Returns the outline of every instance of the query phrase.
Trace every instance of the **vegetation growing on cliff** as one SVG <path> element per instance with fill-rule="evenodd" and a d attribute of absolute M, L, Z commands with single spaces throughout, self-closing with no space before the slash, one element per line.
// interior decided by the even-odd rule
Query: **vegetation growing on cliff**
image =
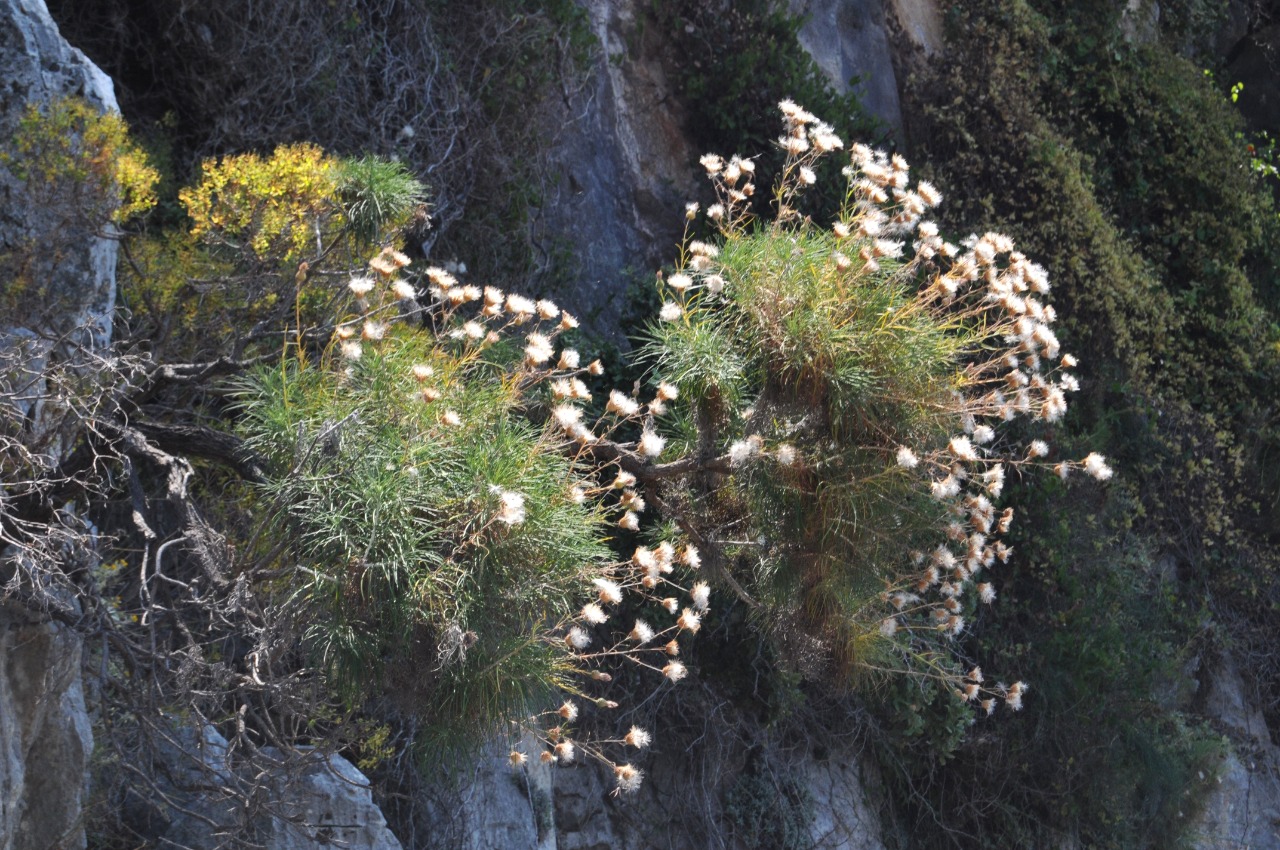
<path fill-rule="evenodd" d="M 997 591 L 985 573 L 1007 560 L 1012 508 L 997 509 L 1007 476 L 1042 463 L 1050 447 L 1003 436 L 1017 417 L 1057 423 L 1077 382 L 1053 332 L 1046 273 L 992 233 L 961 247 L 945 241 L 925 215 L 941 198 L 929 183 L 911 181 L 906 161 L 856 145 L 845 169 L 847 200 L 829 231 L 799 215 L 820 161 L 845 147 L 832 128 L 786 100 L 773 221 L 753 224 L 754 161 L 703 157 L 719 201 L 705 211 L 719 243 L 689 240 L 659 289 L 667 299 L 652 330 L 650 391 L 611 389 L 598 400 L 582 379 L 602 373 L 560 339 L 578 323 L 554 303 L 466 283 L 441 267 L 421 268 L 393 247 L 424 192 L 390 163 L 339 161 L 306 144 L 206 163 L 200 184 L 179 193 L 192 224 L 176 237 L 188 252 L 216 257 L 224 269 L 207 286 L 225 306 L 250 308 L 256 325 L 233 324 L 211 361 L 175 364 L 135 347 L 99 370 L 65 426 L 96 458 L 95 488 L 78 495 L 128 569 L 96 572 L 89 582 L 65 570 L 29 519 L 29 539 L 13 537 L 14 590 L 40 606 L 72 593 L 85 616 L 75 625 L 105 639 L 102 691 L 112 694 L 115 764 L 158 758 L 176 731 L 169 716 L 221 729 L 244 763 L 241 786 L 222 790 L 247 820 L 267 789 L 252 778 L 261 745 L 303 762 L 328 747 L 361 746 L 361 729 L 397 727 L 403 745 L 432 753 L 519 728 L 542 744 L 512 748 L 512 766 L 590 756 L 613 767 L 619 792 L 635 791 L 644 775 L 631 752 L 648 746 L 650 730 L 594 735 L 579 712 L 610 710 L 636 695 L 609 690 L 610 670 L 629 662 L 672 685 L 688 675 L 687 649 L 718 593 L 731 593 L 766 619 L 783 643 L 799 633 L 841 673 L 909 677 L 975 711 L 1021 710 L 1027 685 L 998 683 L 954 654 L 953 642 Z M 1054 461 L 1056 474 L 1112 475 L 1100 454 Z M 154 782 L 141 767 L 117 775 L 111 794 Z M 168 472 L 153 500 L 142 464 Z M 203 409 L 202 422 L 183 414 L 184 403 Z M 37 481 L 35 497 L 63 483 Z M 197 476 L 193 457 L 215 463 Z M 114 521 L 129 509 L 134 527 Z"/>
<path fill-rule="evenodd" d="M 962 794 L 969 802 L 930 839 L 940 847 L 961 831 L 984 847 L 1056 840 L 1065 834 L 1099 847 L 1173 846 L 1211 786 L 1220 737 L 1195 716 L 1185 684 L 1187 663 L 1211 664 L 1227 632 L 1249 647 L 1264 690 L 1278 682 L 1265 647 L 1275 627 L 1274 406 L 1277 386 L 1276 216 L 1271 191 L 1252 168 L 1240 118 L 1181 47 L 1205 33 L 1206 4 L 1162 4 L 1162 30 L 1127 38 L 1122 5 L 989 2 L 955 7 L 950 14 L 949 62 L 913 83 L 910 136 L 920 143 L 935 178 L 957 201 L 946 213 L 948 223 L 998 222 L 1055 270 L 1064 315 L 1062 335 L 1090 367 L 1075 417 L 1060 436 L 1065 442 L 1102 440 L 1116 457 L 1124 482 L 1103 498 L 1075 503 L 1068 513 L 1047 506 L 1053 493 L 1026 492 L 1034 534 L 1023 539 L 1006 600 L 1014 613 L 980 636 L 983 648 L 1001 658 L 1020 658 L 1046 672 L 1043 724 L 1008 724 L 991 739 L 964 744 L 945 773 L 919 769 L 912 774 L 921 807 Z M 993 801 L 968 791 L 1009 774 L 1021 777 L 1015 789 Z M 1094 637 L 1084 645 L 1064 637 L 1083 631 Z"/>
<path fill-rule="evenodd" d="M 1075 838 L 1097 847 L 1171 846 L 1210 783 L 1223 740 L 1192 712 L 1183 665 L 1239 640 L 1274 694 L 1275 563 L 1276 223 L 1273 201 L 1255 179 L 1234 110 L 1181 50 L 1212 14 L 1212 3 L 1164 3 L 1163 32 L 1145 45 L 1124 39 L 1115 3 L 981 2 L 951 8 L 949 61 L 914 83 L 907 134 L 949 202 L 924 244 L 997 225 L 1052 271 L 1064 346 L 1083 355 L 1074 418 L 983 442 L 953 443 L 962 370 L 981 347 L 973 317 L 915 305 L 916 244 L 865 257 L 847 247 L 865 238 L 834 174 L 792 161 L 791 182 L 814 221 L 769 223 L 769 192 L 742 192 L 744 160 L 712 159 L 722 208 L 697 210 L 694 236 L 659 286 L 665 316 L 652 327 L 648 362 L 619 382 L 564 359 L 576 336 L 546 316 L 507 326 L 423 263 L 416 250 L 457 253 L 486 284 L 541 286 L 552 255 L 524 238 L 542 191 L 531 122 L 541 92 L 574 84 L 590 43 L 576 5 L 500 1 L 485 22 L 441 3 L 332 3 L 288 33 L 301 46 L 333 29 L 357 36 L 336 55 L 315 53 L 306 86 L 270 86 L 301 48 L 262 53 L 251 39 L 200 68 L 211 97 L 175 97 L 165 108 L 208 109 L 163 125 L 185 152 L 260 151 L 210 162 L 210 174 L 249 178 L 188 189 L 195 234 L 171 191 L 160 215 L 126 242 L 123 351 L 110 386 L 87 390 L 82 375 L 57 365 L 52 387 L 78 399 L 69 419 L 99 423 L 50 491 L 22 491 L 16 504 L 58 531 L 44 558 L 84 531 L 48 507 L 67 497 L 95 502 L 100 528 L 117 529 L 131 569 L 74 575 L 104 601 L 91 610 L 124 658 L 150 638 L 172 641 L 175 678 L 165 679 L 156 703 L 199 692 L 185 719 L 218 721 L 255 744 L 272 737 L 340 742 L 374 770 L 415 739 L 454 740 L 530 704 L 547 705 L 542 752 L 561 758 L 571 722 L 612 700 L 602 679 L 574 685 L 590 648 L 674 671 L 703 666 L 777 722 L 858 675 L 882 760 L 925 846 L 1007 846 Z M 796 22 L 775 3 L 745 4 L 722 16 L 708 3 L 655 4 L 646 20 L 671 40 L 674 80 L 712 150 L 746 149 L 762 174 L 789 166 L 758 112 L 790 94 L 824 116 L 857 111 L 827 90 L 794 42 Z M 1054 475 L 1023 481 L 1008 462 L 1007 497 L 1025 507 L 1008 538 L 1016 552 L 992 587 L 925 601 L 917 565 L 893 559 L 905 539 L 936 562 L 984 562 L 995 541 L 930 541 L 945 506 L 919 487 L 993 467 L 985 449 L 1040 437 L 1066 458 L 1100 447 L 1119 461 L 1116 483 L 1067 499 Z M 744 775 L 728 798 L 742 833 L 785 843 L 806 808 L 793 787 Z M 690 645 L 679 621 L 693 585 L 659 595 L 687 535 L 718 592 L 693 619 L 718 631 L 711 648 Z M 1034 713 L 973 729 L 973 701 L 1018 696 L 974 675 L 973 663 L 1034 678 Z M 237 63 L 257 62 L 274 123 L 227 123 Z M 234 6 L 166 13 L 190 47 L 237 15 Z M 440 87 L 423 100 L 393 72 L 402 57 L 441 59 Z M 622 606 L 597 613 L 578 604 L 591 579 L 635 579 Z M 365 264 L 391 242 L 416 254 L 398 285 Z M 646 631 L 680 633 L 675 660 L 628 654 Z M 375 120 L 309 127 L 317 103 L 372 110 Z M 389 158 L 342 159 L 364 151 L 395 157 L 431 180 L 434 231 L 413 174 Z M 218 616 L 201 622 L 179 601 L 187 575 Z M 517 545 L 540 581 L 514 588 L 504 566 Z M 299 175 L 289 161 L 311 174 L 281 206 L 259 191 Z M 789 814 L 779 831 L 760 824 L 772 787 Z M 547 683 L 576 689 L 584 714 L 549 702 Z M 594 668 L 629 689 L 655 670 Z M 735 228 L 733 191 L 767 227 Z M 43 476 L 39 454 L 18 452 L 13 469 Z M 580 563 L 560 561 L 548 540 L 568 540 Z M 597 509 L 563 498 L 584 480 Z M 427 487 L 416 470 L 433 463 L 450 473 Z M 999 586 L 1000 618 L 976 601 Z M 1014 256 L 1001 249 L 995 276 L 1009 276 Z M 559 408 L 586 390 L 580 418 Z M 257 453 L 227 436 L 234 420 Z M 765 641 L 733 644 L 728 626 Z M 242 188 L 268 207 L 249 213 Z M 234 718 L 226 694 L 252 709 Z M 639 752 L 618 733 L 606 746 Z M 106 698 L 126 706 L 126 686 Z"/>

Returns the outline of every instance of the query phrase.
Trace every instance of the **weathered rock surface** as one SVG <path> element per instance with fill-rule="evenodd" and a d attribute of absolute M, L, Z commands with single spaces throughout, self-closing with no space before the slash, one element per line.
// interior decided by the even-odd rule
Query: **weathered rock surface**
<path fill-rule="evenodd" d="M 57 328 L 41 327 L 39 331 L 83 328 L 89 331 L 88 344 L 101 347 L 109 339 L 115 299 L 115 269 L 117 246 L 114 240 L 72 234 L 76 244 L 65 244 L 64 224 L 55 211 L 44 210 L 27 202 L 26 193 L 11 174 L 0 167 L 0 255 L 31 244 L 45 248 L 36 256 L 40 264 L 31 274 L 40 276 L 49 303 L 56 302 L 57 312 L 42 316 Z M 79 96 L 103 110 L 118 109 L 111 80 L 80 51 L 70 46 L 61 36 L 43 0 L 0 0 L 0 138 L 9 138 L 23 109 L 31 102 L 44 103 L 60 97 Z M 48 250 L 57 243 L 59 251 Z"/>
<path fill-rule="evenodd" d="M 177 737 L 181 745 L 169 753 L 164 774 L 171 784 L 163 791 L 177 805 L 161 815 L 168 820 L 155 839 L 158 847 L 191 850 L 213 850 L 245 844 L 270 850 L 306 850 L 327 846 L 358 850 L 400 850 L 401 846 L 372 799 L 369 780 L 347 760 L 337 755 L 286 760 L 272 747 L 260 751 L 266 766 L 257 795 L 247 803 L 227 790 L 241 787 L 228 742 L 214 729 L 205 726 L 198 736 L 186 729 Z M 264 764 L 254 764 L 255 777 Z"/>
<path fill-rule="evenodd" d="M 790 0 L 790 11 L 805 18 L 798 34 L 800 41 L 838 91 L 855 93 L 871 115 L 900 135 L 903 121 L 883 0 L 861 0 L 854 2 L 839 0 Z"/>
<path fill-rule="evenodd" d="M 508 760 L 508 749 L 496 746 L 481 760 L 470 782 L 459 789 L 456 805 L 459 822 L 455 833 L 461 837 L 460 850 L 501 850 L 518 847 L 533 850 L 556 850 L 556 840 L 552 807 L 552 775 L 550 767 L 532 757 L 521 770 L 512 770 Z M 526 740 L 520 749 L 535 754 L 540 748 L 531 740 Z"/>
<path fill-rule="evenodd" d="M 10 605 L 0 605 L 0 850 L 37 850 L 84 847 L 85 840 L 79 814 L 86 790 L 86 773 L 93 742 L 81 684 L 80 663 L 80 639 L 64 628 L 43 622 Z"/>
<path fill-rule="evenodd" d="M 924 59 L 940 52 L 943 46 L 942 19 L 936 0 L 789 0 L 791 12 L 804 18 L 798 39 L 839 92 L 855 92 L 868 112 L 898 136 L 902 135 L 903 121 L 899 96 L 898 74 L 907 66 L 903 52 L 918 51 Z"/>
<path fill-rule="evenodd" d="M 568 126 L 548 155 L 550 170 L 560 176 L 542 210 L 541 229 L 547 241 L 571 246 L 577 264 L 569 302 L 586 326 L 599 333 L 614 334 L 624 298 L 628 271 L 646 278 L 673 256 L 683 222 L 683 205 L 697 178 L 692 167 L 697 158 L 683 130 L 683 118 L 655 50 L 646 49 L 642 41 L 659 37 L 645 30 L 640 21 L 641 9 L 635 0 L 586 0 L 585 5 L 601 50 L 581 98 L 548 119 Z"/>
<path fill-rule="evenodd" d="M 870 764 L 861 758 L 806 762 L 802 767 L 801 782 L 811 793 L 814 815 L 810 830 L 813 846 L 831 850 L 883 850 L 881 823 L 872 792 L 879 787 Z"/>
<path fill-rule="evenodd" d="M 0 850 L 73 850 L 86 844 L 81 814 L 93 741 L 80 672 L 81 641 L 68 630 L 11 604 L 0 605 Z M 76 94 L 104 110 L 116 108 L 112 82 L 79 51 L 67 45 L 50 16 L 43 0 L 0 0 L 0 138 L 9 139 L 26 104 Z M 72 334 L 79 343 L 96 348 L 107 343 L 115 294 L 115 242 L 92 237 L 60 246 L 56 260 L 38 269 L 58 309 L 39 315 L 7 315 L 0 327 L 0 349 L 22 344 L 30 352 L 26 368 L 38 372 L 54 350 L 53 336 Z M 0 257 L 29 245 L 51 245 L 60 234 L 55 217 L 29 203 L 15 177 L 0 167 Z M 43 409 L 18 410 L 37 431 L 47 426 Z M 12 280 L 3 280 L 0 287 L 13 286 Z"/>
<path fill-rule="evenodd" d="M 1214 662 L 1200 709 L 1229 738 L 1231 749 L 1219 769 L 1216 786 L 1210 792 L 1205 809 L 1192 831 L 1197 850 L 1280 850 L 1280 748 L 1275 745 L 1261 713 L 1250 696 L 1243 679 L 1231 658 L 1225 656 Z"/>
<path fill-rule="evenodd" d="M 441 846 L 480 850 L 648 850 L 653 847 L 730 848 L 748 846 L 743 836 L 735 836 L 732 818 L 726 814 L 724 800 L 746 758 L 740 751 L 728 754 L 734 765 L 705 763 L 702 753 L 676 749 L 642 755 L 636 763 L 645 771 L 645 781 L 635 794 L 617 795 L 611 770 L 590 761 L 549 768 L 533 758 L 521 769 L 511 769 L 504 748 L 492 752 L 459 784 L 438 797 L 448 803 L 436 806 L 437 825 L 423 830 L 442 840 Z M 823 760 L 808 758 L 788 759 L 785 773 L 805 797 L 810 846 L 827 850 L 883 850 L 875 771 L 857 753 L 840 753 Z M 538 753 L 538 745 L 527 745 L 526 753 Z"/>

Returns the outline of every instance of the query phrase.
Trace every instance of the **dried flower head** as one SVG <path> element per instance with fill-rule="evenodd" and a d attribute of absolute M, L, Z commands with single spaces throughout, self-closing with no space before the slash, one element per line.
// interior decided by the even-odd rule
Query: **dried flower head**
<path fill-rule="evenodd" d="M 619 585 L 607 579 L 601 578 L 593 579 L 593 584 L 599 596 L 601 602 L 612 604 L 617 604 L 621 602 L 622 598 L 622 593 Z"/>
<path fill-rule="evenodd" d="M 666 441 L 655 432 L 650 430 L 646 430 L 642 434 L 637 447 L 638 452 L 648 458 L 656 458 L 660 456 L 665 446 Z"/>
<path fill-rule="evenodd" d="M 701 622 L 699 615 L 689 608 L 685 608 L 681 614 L 677 621 L 677 626 L 681 630 L 696 634 L 700 627 Z"/>
<path fill-rule="evenodd" d="M 507 525 L 512 526 L 522 523 L 526 517 L 524 496 L 516 492 L 501 490 L 499 498 L 500 502 L 500 507 L 497 519 Z"/>
<path fill-rule="evenodd" d="M 627 417 L 634 415 L 639 411 L 640 407 L 639 403 L 625 394 L 617 390 L 610 391 L 609 401 L 606 405 L 606 410 L 620 416 Z"/>
<path fill-rule="evenodd" d="M 1111 478 L 1113 473 L 1110 467 L 1106 464 L 1105 457 L 1095 452 L 1088 455 L 1082 462 L 1084 470 L 1087 474 L 1100 481 L 1105 481 Z"/>
<path fill-rule="evenodd" d="M 704 611 L 709 607 L 710 589 L 709 585 L 706 582 L 700 581 L 694 584 L 690 592 L 691 597 L 694 609 L 698 611 Z M 687 554 L 692 547 L 686 547 L 686 561 L 687 559 Z"/>
<path fill-rule="evenodd" d="M 649 733 L 643 729 L 637 726 L 632 726 L 624 739 L 624 743 L 635 748 L 639 749 L 647 747 L 651 741 L 651 737 Z"/>
<path fill-rule="evenodd" d="M 655 634 L 652 628 L 643 620 L 637 619 L 633 628 L 629 633 L 628 637 L 640 644 L 645 644 L 652 640 Z"/>
<path fill-rule="evenodd" d="M 624 793 L 633 793 L 637 791 L 643 782 L 643 771 L 629 764 L 625 764 L 614 767 L 617 791 Z"/>

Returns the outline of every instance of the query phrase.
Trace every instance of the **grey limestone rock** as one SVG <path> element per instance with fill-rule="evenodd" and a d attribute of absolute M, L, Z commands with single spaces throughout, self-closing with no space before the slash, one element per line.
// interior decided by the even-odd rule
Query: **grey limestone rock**
<path fill-rule="evenodd" d="M 42 850 L 85 846 L 81 811 L 86 791 L 87 766 L 94 745 L 80 675 L 81 643 L 71 632 L 15 605 L 0 605 L 0 850 Z M 27 104 L 77 94 L 103 110 L 116 108 L 111 80 L 62 38 L 42 0 L 0 0 L 0 138 L 9 138 Z M 38 271 L 59 304 L 38 320 L 11 315 L 0 318 L 0 350 L 22 343 L 27 369 L 38 371 L 54 352 L 56 337 L 72 333 L 80 344 L 93 349 L 107 344 L 115 295 L 115 242 L 91 236 L 61 247 L 57 259 Z M 0 257 L 31 241 L 40 244 L 61 235 L 53 218 L 28 202 L 23 188 L 13 175 L 0 167 Z M 45 411 L 37 407 L 21 411 L 35 430 L 46 426 Z M 0 288 L 11 286 L 11 280 L 2 280 Z"/>
<path fill-rule="evenodd" d="M 40 850 L 84 847 L 85 840 L 79 815 L 86 791 L 87 768 L 93 740 L 83 694 L 80 669 L 81 645 L 79 638 L 61 626 L 44 622 L 11 605 L 0 604 L 0 850 Z"/>
<path fill-rule="evenodd" d="M 330 846 L 353 850 L 400 850 L 401 846 L 373 801 L 369 781 L 352 763 L 337 755 L 308 754 L 304 751 L 287 760 L 274 748 L 262 748 L 259 762 L 240 771 L 255 777 L 256 795 L 249 802 L 233 793 L 246 787 L 230 745 L 214 728 L 206 726 L 198 731 L 183 728 L 175 737 L 176 744 L 166 755 L 167 764 L 159 776 L 167 779 L 164 795 L 175 804 L 164 814 L 168 821 L 157 839 L 157 847 L 190 850 L 220 850 L 242 846 L 262 847 L 266 850 L 302 850 Z"/>
<path fill-rule="evenodd" d="M 1214 783 L 1203 811 L 1191 830 L 1196 850 L 1280 850 L 1280 748 L 1275 745 L 1261 712 L 1251 697 L 1233 660 L 1225 655 L 1215 660 L 1208 676 L 1202 711 L 1224 730 L 1230 743 L 1230 749 L 1214 778 L 1204 777 Z"/>

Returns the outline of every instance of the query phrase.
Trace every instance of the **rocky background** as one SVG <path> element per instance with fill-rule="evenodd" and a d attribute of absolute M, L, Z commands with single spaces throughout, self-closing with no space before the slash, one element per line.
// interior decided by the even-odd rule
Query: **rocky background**
<path fill-rule="evenodd" d="M 395 153 L 420 166 L 436 193 L 436 224 L 416 249 L 437 259 L 464 260 L 489 277 L 505 274 L 585 315 L 602 349 L 626 345 L 638 300 L 630 292 L 668 260 L 679 237 L 683 204 L 697 191 L 694 165 L 709 135 L 725 134 L 711 98 L 690 84 L 729 60 L 689 49 L 708 33 L 699 3 L 674 15 L 639 0 L 584 0 L 557 18 L 539 7 L 495 7 L 497 14 L 545 15 L 552 33 L 534 46 L 551 71 L 513 94 L 476 83 L 527 72 L 484 23 L 447 4 L 425 5 L 427 17 L 405 17 L 416 7 L 386 3 L 384 27 L 414 30 L 411 56 L 471 44 L 474 67 L 458 61 L 440 102 L 402 100 L 395 110 L 317 122 L 326 98 L 345 88 L 258 90 L 249 81 L 255 22 L 235 32 L 222 16 L 187 3 L 53 3 L 56 20 L 41 0 L 1 0 L 0 5 L 0 121 L 7 136 L 25 103 L 78 93 L 102 109 L 119 109 L 138 126 L 164 127 L 176 170 L 204 155 L 307 137 L 341 152 Z M 339 755 L 280 785 L 287 811 L 264 828 L 272 849 L 316 846 L 318 834 L 334 846 L 495 848 L 814 847 L 1001 846 L 998 837 L 920 826 L 931 817 L 944 824 L 959 810 L 999 806 L 1001 799 L 943 797 L 933 775 L 948 765 L 902 767 L 882 743 L 897 710 L 817 709 L 777 719 L 776 706 L 712 676 L 688 710 L 698 718 L 656 748 L 640 796 L 616 799 L 606 778 L 591 766 L 513 772 L 497 750 L 474 764 L 405 771 L 374 765 L 368 778 Z M 1222 603 L 1176 641 L 1178 676 L 1152 684 L 1149 708 L 1203 727 L 1221 742 L 1170 812 L 1184 847 L 1280 849 L 1280 756 L 1274 671 L 1259 663 L 1256 647 L 1274 627 L 1274 609 L 1233 606 L 1194 561 L 1150 524 L 1142 529 L 1162 552 L 1142 574 L 1174 594 L 1203 593 Z M 967 228 L 995 227 L 975 210 L 1019 220 L 984 197 L 988 186 L 947 182 L 967 152 L 945 133 L 978 134 L 981 121 L 938 119 L 965 74 L 996 73 L 964 62 L 972 32 L 999 16 L 979 19 L 932 0 L 790 0 L 796 38 L 837 97 L 855 98 L 873 138 L 935 163 L 943 191 L 961 196 Z M 89 785 L 96 706 L 82 673 L 86 650 L 60 619 L 6 603 L 0 610 L 0 850 L 117 846 L 96 832 Z M 1239 133 L 1280 129 L 1280 18 L 1265 4 L 1232 1 L 1205 18 L 1213 29 L 1169 28 L 1187 6 L 1130 0 L 1116 19 L 1119 42 L 1214 66 L 1221 82 L 1242 82 Z M 115 243 L 95 236 L 76 242 L 74 262 L 59 265 L 60 327 L 107 350 L 115 297 Z M 194 795 L 149 837 L 158 846 L 219 847 L 219 809 Z M 1043 808 L 1031 813 L 1063 848 L 1109 846 L 1070 812 L 1072 790 L 1048 783 Z M 0 184 L 0 250 L 49 227 L 12 182 Z M 183 739 L 215 778 L 228 771 L 217 731 L 208 727 Z M 1082 605 L 1027 593 L 1019 613 L 1039 603 L 1065 629 Z M 956 776 L 984 757 L 973 748 L 1014 749 L 986 730 L 956 758 Z M 1275 267 L 1253 263 L 1258 301 L 1276 305 Z M 16 346 L 33 337 L 20 323 L 0 319 L 0 345 Z M 1028 116 L 980 103 L 993 124 L 1025 122 Z M 110 78 L 60 34 L 59 26 L 124 86 L 119 107 Z M 1264 506 L 1252 534 L 1264 547 L 1273 535 Z M 494 213 L 506 190 L 522 194 L 521 206 Z M 1271 384 L 1258 380 L 1262 406 L 1274 417 Z M 286 65 L 291 54 L 306 43 L 276 46 Z M 1090 415 L 1102 422 L 1107 399 L 1097 398 Z M 1016 644 L 1017 625 L 997 637 Z M 1020 722 L 1036 723 L 1034 702 Z M 812 706 L 822 698 L 796 686 Z M 39 429 L 42 410 L 25 411 Z M 766 103 L 791 93 L 763 92 Z"/>

